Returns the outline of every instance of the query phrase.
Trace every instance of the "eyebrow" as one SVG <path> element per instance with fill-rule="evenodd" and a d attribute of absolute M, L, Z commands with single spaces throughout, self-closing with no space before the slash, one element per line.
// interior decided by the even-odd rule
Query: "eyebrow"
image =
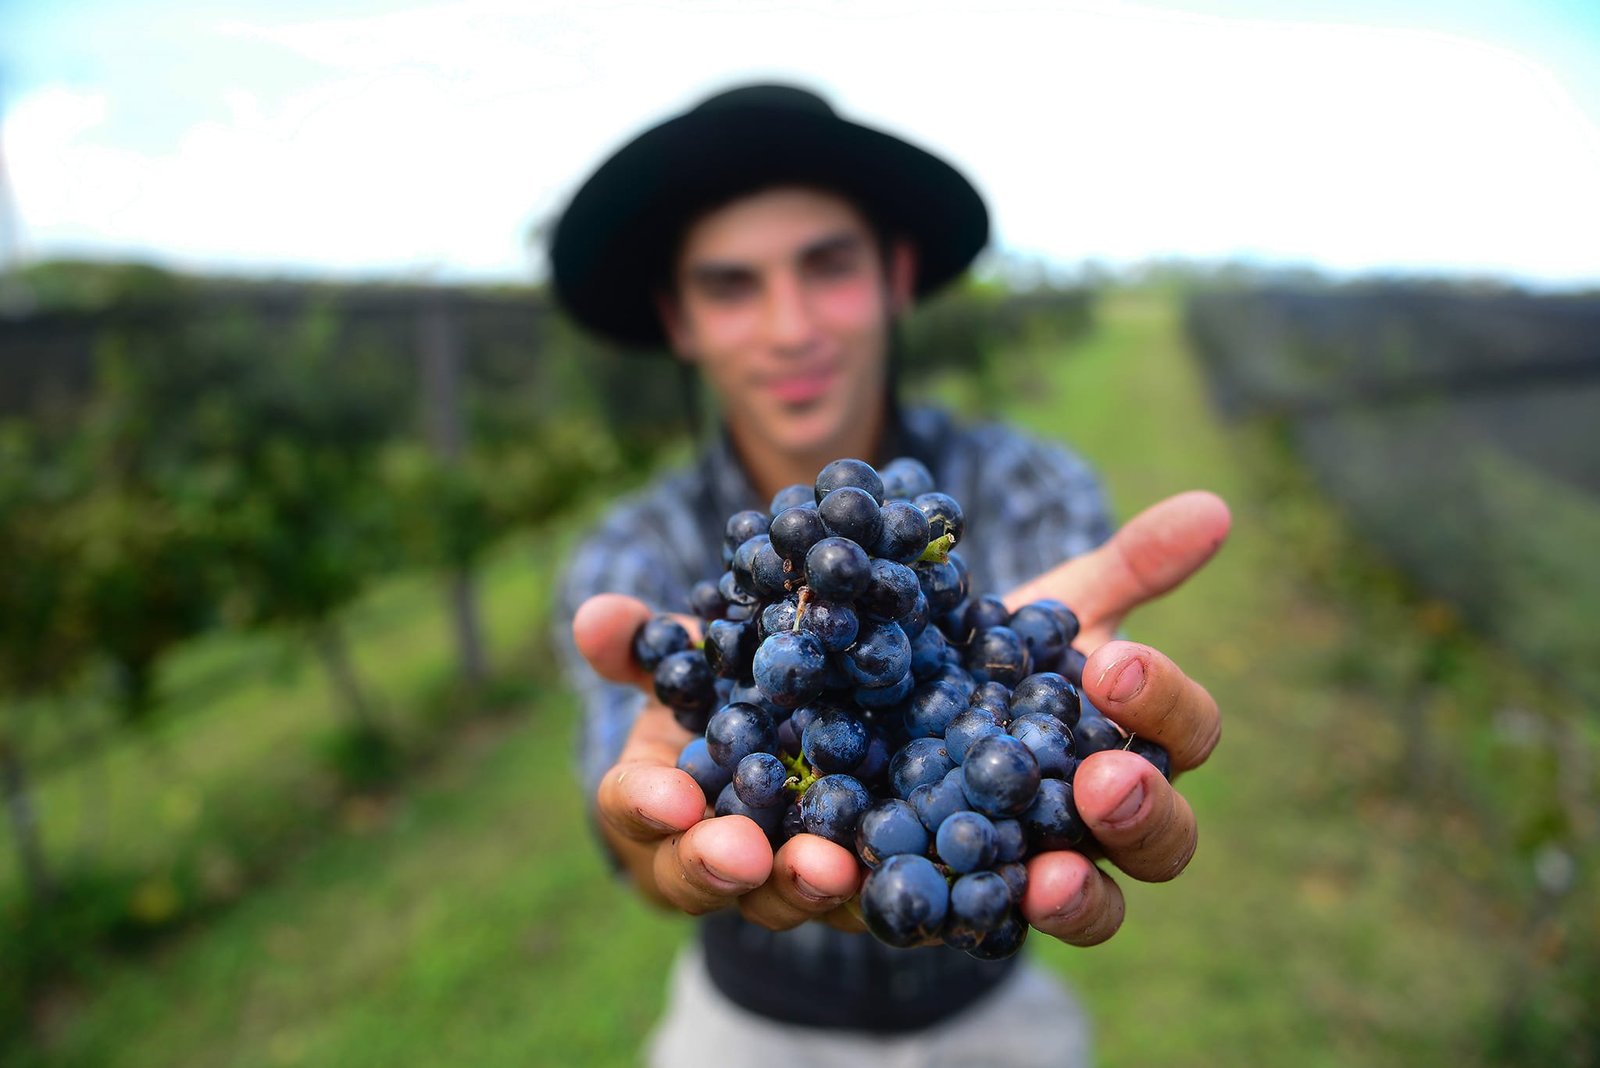
<path fill-rule="evenodd" d="M 702 285 L 728 284 L 753 278 L 757 272 L 751 265 L 734 261 L 720 261 L 713 260 L 689 265 L 685 272 L 687 282 Z M 857 233 L 846 231 L 824 236 L 802 247 L 794 258 L 800 262 L 817 259 L 838 252 L 850 251 L 865 245 L 865 238 Z"/>

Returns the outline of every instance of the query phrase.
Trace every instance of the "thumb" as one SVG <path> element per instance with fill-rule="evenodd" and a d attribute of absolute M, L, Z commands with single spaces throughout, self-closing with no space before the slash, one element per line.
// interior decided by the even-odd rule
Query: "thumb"
<path fill-rule="evenodd" d="M 1224 543 L 1232 523 L 1228 505 L 1211 492 L 1195 490 L 1168 497 L 1133 516 L 1100 548 L 1068 561 L 1019 588 L 1005 599 L 1012 607 L 1053 596 L 1071 607 L 1087 628 L 1111 632 L 1132 609 L 1175 588 L 1202 567 Z"/>
<path fill-rule="evenodd" d="M 576 647 L 598 674 L 609 681 L 628 684 L 650 692 L 652 679 L 632 654 L 632 639 L 639 628 L 653 616 L 652 610 L 642 601 L 619 594 L 599 594 L 588 599 L 580 606 L 573 619 L 573 634 Z"/>

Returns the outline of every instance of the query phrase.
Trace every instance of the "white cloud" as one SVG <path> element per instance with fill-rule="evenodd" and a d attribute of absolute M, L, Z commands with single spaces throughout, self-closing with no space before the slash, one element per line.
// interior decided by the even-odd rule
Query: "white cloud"
<path fill-rule="evenodd" d="M 390 273 L 429 269 L 526 277 L 523 236 L 530 222 L 553 209 L 592 163 L 630 133 L 733 77 L 792 75 L 826 88 L 845 112 L 897 130 L 960 163 L 990 196 L 1002 244 L 1059 261 L 1250 253 L 1351 269 L 1379 265 L 1508 271 L 1532 276 L 1600 278 L 1600 133 L 1540 67 L 1502 48 L 1419 32 L 1212 19 L 1126 5 L 1008 7 L 977 15 L 966 5 L 541 4 L 512 6 L 475 2 L 288 24 L 230 23 L 216 31 L 321 65 L 326 75 L 288 93 L 267 93 L 247 69 L 208 89 L 219 117 L 192 123 L 173 151 L 135 151 L 100 136 L 117 97 L 49 88 L 21 100 L 6 121 L 5 136 L 19 207 L 36 255 L 74 245 L 158 251 L 185 264 L 299 265 Z"/>

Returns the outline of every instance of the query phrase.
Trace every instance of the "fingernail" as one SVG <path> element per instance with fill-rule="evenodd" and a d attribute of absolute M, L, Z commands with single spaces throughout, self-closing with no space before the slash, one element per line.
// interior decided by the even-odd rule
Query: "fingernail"
<path fill-rule="evenodd" d="M 817 902 L 825 902 L 835 899 L 837 895 L 825 894 L 810 884 L 796 872 L 794 879 L 795 885 L 798 892 L 809 900 Z"/>
<path fill-rule="evenodd" d="M 1138 657 L 1130 657 L 1124 664 L 1114 679 L 1108 695 L 1113 703 L 1121 704 L 1130 700 L 1142 690 L 1146 677 L 1143 663 Z"/>
<path fill-rule="evenodd" d="M 1134 785 L 1105 817 L 1106 822 L 1115 824 L 1128 821 L 1137 813 L 1145 797 L 1145 788 L 1142 780 L 1138 780 Z"/>
<path fill-rule="evenodd" d="M 747 888 L 744 883 L 730 878 L 719 872 L 709 864 L 702 862 L 701 866 L 708 881 L 712 884 L 714 889 L 728 893 L 743 893 Z"/>
<path fill-rule="evenodd" d="M 1050 913 L 1051 918 L 1057 920 L 1064 920 L 1074 915 L 1083 905 L 1087 896 L 1087 886 L 1086 881 L 1058 908 Z"/>

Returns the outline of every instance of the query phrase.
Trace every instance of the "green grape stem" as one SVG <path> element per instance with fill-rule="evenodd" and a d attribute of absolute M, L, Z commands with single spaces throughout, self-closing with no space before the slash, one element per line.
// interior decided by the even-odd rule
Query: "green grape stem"
<path fill-rule="evenodd" d="M 949 553 L 956 543 L 956 538 L 954 534 L 948 532 L 930 541 L 917 562 L 944 563 L 948 561 Z"/>

